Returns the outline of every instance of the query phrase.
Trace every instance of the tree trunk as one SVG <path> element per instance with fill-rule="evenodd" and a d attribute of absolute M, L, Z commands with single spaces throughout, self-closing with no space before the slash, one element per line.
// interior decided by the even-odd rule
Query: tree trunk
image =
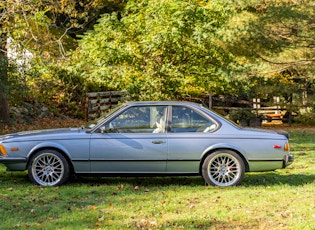
<path fill-rule="evenodd" d="M 2 32 L 0 36 L 0 124 L 9 124 L 9 113 L 8 94 L 8 59 L 6 46 L 7 44 L 7 39 L 6 33 Z M 2 25 L 0 21 L 0 30 L 2 30 Z"/>

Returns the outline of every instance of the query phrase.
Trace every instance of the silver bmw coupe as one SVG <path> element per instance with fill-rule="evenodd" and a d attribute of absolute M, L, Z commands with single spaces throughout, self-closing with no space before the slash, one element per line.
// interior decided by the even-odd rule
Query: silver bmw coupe
<path fill-rule="evenodd" d="M 240 184 L 246 172 L 261 171 L 267 171 L 284 168 L 293 162 L 294 158 L 290 151 L 287 134 L 281 132 L 242 128 L 227 120 L 210 110 L 198 104 L 186 102 L 130 102 L 122 105 L 99 119 L 80 128 L 59 129 L 28 131 L 0 136 L 0 161 L 11 171 L 22 171 L 27 170 L 30 181 L 36 184 L 44 186 L 57 186 L 66 182 L 71 174 L 95 176 L 154 176 L 201 175 L 207 184 L 217 186 L 232 186 Z"/>

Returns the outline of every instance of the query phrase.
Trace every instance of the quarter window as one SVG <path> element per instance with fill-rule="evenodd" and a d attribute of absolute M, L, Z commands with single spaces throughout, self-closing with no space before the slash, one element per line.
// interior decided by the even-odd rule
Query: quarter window
<path fill-rule="evenodd" d="M 207 132 L 215 130 L 217 128 L 217 124 L 190 108 L 177 106 L 173 106 L 172 113 L 172 117 L 171 132 L 175 133 L 180 132 Z"/>

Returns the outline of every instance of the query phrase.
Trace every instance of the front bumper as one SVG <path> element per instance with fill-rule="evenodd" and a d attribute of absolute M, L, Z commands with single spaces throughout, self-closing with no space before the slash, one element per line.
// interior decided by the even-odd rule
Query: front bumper
<path fill-rule="evenodd" d="M 294 156 L 292 154 L 288 153 L 289 154 L 284 155 L 283 162 L 283 168 L 287 167 L 287 166 L 292 164 L 294 161 Z"/>
<path fill-rule="evenodd" d="M 25 158 L 21 157 L 8 157 L 0 156 L 0 163 L 8 164 L 11 163 L 25 163 L 27 160 L 26 156 Z"/>
<path fill-rule="evenodd" d="M 22 171 L 26 170 L 27 164 L 27 158 L 21 157 L 12 157 L 0 156 L 0 163 L 3 163 L 6 167 L 8 172 L 9 171 Z"/>

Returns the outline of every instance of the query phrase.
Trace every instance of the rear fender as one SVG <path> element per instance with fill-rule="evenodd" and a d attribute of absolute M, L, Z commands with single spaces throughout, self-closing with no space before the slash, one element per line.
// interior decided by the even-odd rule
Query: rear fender
<path fill-rule="evenodd" d="M 238 146 L 228 143 L 217 143 L 209 147 L 202 153 L 201 159 L 201 165 L 206 157 L 213 152 L 220 149 L 228 149 L 233 151 L 237 153 L 244 161 L 245 167 L 246 165 L 246 170 L 248 170 L 249 166 L 247 155 L 245 150 L 244 150 Z"/>

